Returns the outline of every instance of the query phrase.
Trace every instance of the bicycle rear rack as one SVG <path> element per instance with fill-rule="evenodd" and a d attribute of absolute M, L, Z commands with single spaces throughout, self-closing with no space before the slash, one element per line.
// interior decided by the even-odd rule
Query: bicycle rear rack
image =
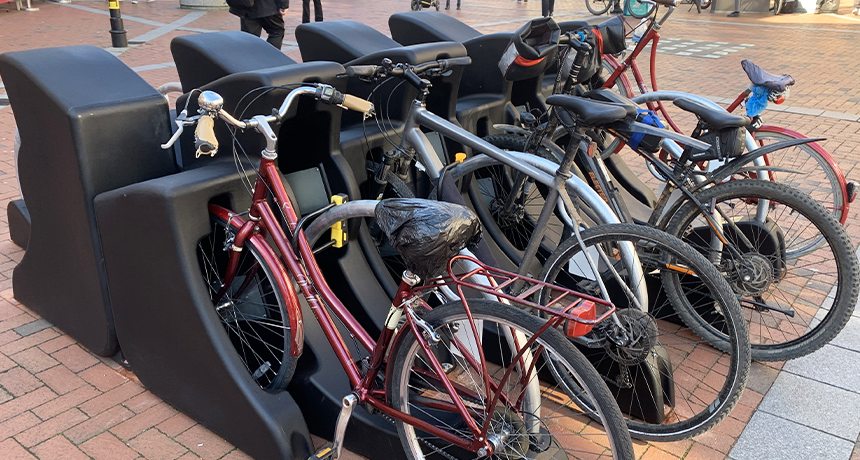
<path fill-rule="evenodd" d="M 568 337 L 578 337 L 589 333 L 595 325 L 603 321 L 615 312 L 616 307 L 608 301 L 555 285 L 486 265 L 473 257 L 461 255 L 457 255 L 450 260 L 447 267 L 448 275 L 439 277 L 429 281 L 426 285 L 415 290 L 425 290 L 447 285 L 456 285 L 460 298 L 465 299 L 463 288 L 493 295 L 502 300 L 540 311 L 557 318 L 560 323 L 566 320 L 564 331 Z M 454 265 L 459 261 L 465 261 L 478 267 L 462 273 L 455 273 Z M 538 303 L 540 296 L 549 300 L 544 305 Z M 479 284 L 476 279 L 485 278 L 488 284 Z M 519 292 L 510 292 L 514 287 Z M 534 300 L 528 300 L 535 295 Z"/>

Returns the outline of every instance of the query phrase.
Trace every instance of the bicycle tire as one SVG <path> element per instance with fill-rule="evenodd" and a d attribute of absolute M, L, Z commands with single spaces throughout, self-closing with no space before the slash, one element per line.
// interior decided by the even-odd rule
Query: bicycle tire
<path fill-rule="evenodd" d="M 751 335 L 753 359 L 761 361 L 783 361 L 807 355 L 820 348 L 836 336 L 850 318 L 857 300 L 860 274 L 850 239 L 831 213 L 807 195 L 782 184 L 758 180 L 739 180 L 723 183 L 699 192 L 695 197 L 703 203 L 713 203 L 737 224 L 743 224 L 756 247 L 744 251 L 736 232 L 725 233 L 729 240 L 743 255 L 743 260 L 734 260 L 723 251 L 719 253 L 708 248 L 709 229 L 703 233 L 699 208 L 692 202 L 685 202 L 673 216 L 666 227 L 667 232 L 683 239 L 713 260 L 718 260 L 720 270 L 738 295 L 744 295 L 743 303 Z M 800 252 L 793 258 L 789 244 L 802 243 L 802 238 L 815 238 L 822 235 L 826 242 L 813 252 Z M 750 300 L 787 310 L 796 309 L 796 318 L 777 311 L 759 308 L 747 308 Z M 769 200 L 767 219 L 755 218 L 761 204 L 759 200 Z M 751 280 L 742 276 L 753 276 L 749 269 L 764 270 Z M 827 310 L 823 318 L 819 318 L 821 310 Z"/>
<path fill-rule="evenodd" d="M 254 241 L 247 239 L 243 247 L 236 276 L 230 288 L 215 310 L 240 359 L 248 370 L 251 378 L 262 388 L 268 390 L 282 390 L 286 388 L 295 370 L 297 360 L 289 354 L 291 339 L 289 316 L 283 295 L 272 280 L 275 272 L 284 273 L 283 266 L 273 270 L 261 255 L 262 251 L 272 252 L 268 247 L 258 248 Z M 204 282 L 208 288 L 210 299 L 215 296 L 222 285 L 229 252 L 225 243 L 227 236 L 225 232 L 226 221 L 210 213 L 211 232 L 198 243 L 197 253 Z M 235 235 L 235 228 L 230 229 Z"/>
<path fill-rule="evenodd" d="M 586 6 L 589 12 L 590 12 L 594 15 L 603 15 L 609 10 L 613 3 L 613 0 L 586 0 Z M 599 4 L 605 5 L 601 7 L 596 6 Z"/>
<path fill-rule="evenodd" d="M 845 180 L 843 173 L 834 169 L 832 165 L 836 164 L 832 156 L 817 143 L 810 143 L 779 150 L 767 155 L 767 160 L 770 165 L 803 172 L 799 174 L 794 174 L 777 172 L 773 173 L 776 182 L 782 183 L 802 191 L 821 203 L 827 208 L 831 209 L 837 221 L 842 223 L 846 221 L 847 213 L 845 209 L 848 204 L 843 191 Z M 802 138 L 803 136 L 795 133 L 789 134 L 781 132 L 772 131 L 773 127 L 763 126 L 753 133 L 758 145 L 765 146 L 769 140 L 778 141 Z M 818 184 L 830 184 L 822 189 Z"/>
<path fill-rule="evenodd" d="M 581 234 L 585 250 L 574 237 L 561 244 L 547 262 L 539 278 L 544 281 L 599 295 L 599 290 L 584 259 L 586 253 L 598 258 L 596 247 L 611 251 L 617 243 L 627 241 L 635 244 L 643 265 L 644 279 L 635 280 L 612 259 L 620 277 L 631 288 L 639 283 L 648 283 L 650 303 L 646 319 L 626 298 L 604 260 L 599 267 L 612 301 L 619 309 L 617 314 L 637 321 L 628 320 L 627 325 L 644 324 L 633 344 L 626 347 L 608 345 L 603 349 L 591 349 L 589 355 L 592 362 L 604 375 L 625 416 L 632 437 L 645 440 L 670 441 L 686 439 L 706 431 L 724 419 L 737 403 L 745 386 L 750 364 L 750 351 L 747 331 L 740 307 L 725 280 L 705 258 L 680 240 L 653 228 L 632 224 L 610 224 L 583 230 Z M 635 398 L 630 391 L 638 388 L 647 393 L 663 395 L 662 399 Z M 680 275 L 677 266 L 694 273 Z M 660 414 L 664 406 L 672 408 L 669 414 Z M 548 301 L 545 291 L 541 296 L 542 304 Z M 627 368 L 628 379 L 619 378 Z M 649 419 L 641 414 L 653 413 Z M 648 371 L 658 375 L 649 377 Z M 693 302 L 693 293 L 699 296 Z"/>
<path fill-rule="evenodd" d="M 708 9 L 711 5 L 711 0 L 697 0 L 701 9 L 704 10 Z"/>
<path fill-rule="evenodd" d="M 527 383 L 516 385 L 508 381 L 505 387 L 508 401 L 519 400 L 510 395 L 522 395 L 522 405 L 500 403 L 492 408 L 486 408 L 482 377 L 473 377 L 473 367 L 462 357 L 469 350 L 478 351 L 462 345 L 455 348 L 454 335 L 477 349 L 478 342 L 471 334 L 465 337 L 458 331 L 463 323 L 468 327 L 468 318 L 462 304 L 455 302 L 435 308 L 421 317 L 444 338 L 436 346 L 437 354 L 452 358 L 454 368 L 447 375 L 464 387 L 463 394 L 481 423 L 491 416 L 491 426 L 508 429 L 502 449 L 495 451 L 494 458 L 525 458 L 524 449 L 535 452 L 534 445 L 540 442 L 544 454 L 563 448 L 566 452 L 559 458 L 568 458 L 568 451 L 580 450 L 590 458 L 608 454 L 609 458 L 633 460 L 634 453 L 629 434 L 624 428 L 623 418 L 606 385 L 585 357 L 556 330 L 548 328 L 535 342 L 544 349 L 532 348 L 532 358 L 537 365 Z M 424 372 L 415 369 L 425 368 L 419 344 L 412 333 L 408 331 L 400 335 L 392 350 L 391 380 L 387 386 L 388 398 L 393 408 L 462 434 L 457 428 L 462 419 L 459 415 L 440 411 L 425 403 L 437 395 L 451 396 Z M 470 300 L 469 305 L 473 319 L 483 322 L 480 344 L 487 358 L 488 366 L 495 371 L 490 379 L 499 379 L 507 367 L 515 375 L 523 376 L 517 363 L 510 364 L 510 347 L 515 341 L 503 337 L 531 337 L 542 327 L 544 321 L 523 311 L 501 303 L 482 300 Z M 474 459 L 476 454 L 439 443 L 410 426 L 398 421 L 396 425 L 408 458 L 416 460 L 425 458 L 424 448 L 429 448 L 429 454 L 444 452 L 440 457 Z M 548 400 L 537 400 L 523 388 L 533 385 L 535 376 L 539 376 L 541 388 L 575 379 L 583 393 L 577 400 L 587 399 L 593 405 L 585 405 L 599 422 L 590 422 L 582 409 L 556 389 L 540 388 L 539 396 Z M 550 361 L 564 367 L 567 379 L 546 372 Z M 558 440 L 563 436 L 565 441 L 563 447 Z M 503 331 L 513 331 L 508 336 Z"/>
<path fill-rule="evenodd" d="M 656 5 L 652 4 L 642 3 L 638 0 L 625 0 L 627 7 L 627 11 L 629 15 L 637 19 L 642 19 L 649 16 L 653 11 Z M 646 5 L 647 8 L 647 12 L 643 14 L 638 12 L 639 8 L 643 8 L 639 5 Z"/>

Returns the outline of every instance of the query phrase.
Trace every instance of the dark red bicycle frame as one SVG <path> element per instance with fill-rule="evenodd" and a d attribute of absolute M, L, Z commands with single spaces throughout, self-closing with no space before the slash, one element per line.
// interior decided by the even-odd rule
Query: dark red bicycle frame
<path fill-rule="evenodd" d="M 277 286 L 284 295 L 289 316 L 291 335 L 290 355 L 296 359 L 301 353 L 303 345 L 303 319 L 297 295 L 290 279 L 290 274 L 295 279 L 348 377 L 352 388 L 359 400 L 390 416 L 455 445 L 476 452 L 483 448 L 492 453 L 492 447 L 485 434 L 489 428 L 489 417 L 480 428 L 459 395 L 471 393 L 468 389 L 450 381 L 419 327 L 406 315 L 406 327 L 400 328 L 399 334 L 412 332 L 428 358 L 436 379 L 442 383 L 452 401 L 433 403 L 433 407 L 459 413 L 470 428 L 473 440 L 457 436 L 389 406 L 385 400 L 385 390 L 372 387 L 392 344 L 398 340 L 393 328 L 384 327 L 379 339 L 376 343 L 339 300 L 328 285 L 314 257 L 312 249 L 302 230 L 295 232 L 298 219 L 273 160 L 262 158 L 247 220 L 221 206 L 209 204 L 210 213 L 226 221 L 235 233 L 228 262 L 224 285 L 231 285 L 238 267 L 239 256 L 246 241 L 251 241 L 264 261 L 272 268 Z M 596 304 L 607 306 L 606 302 L 577 294 L 582 298 L 561 311 L 522 346 L 515 359 L 520 359 L 539 336 L 547 329 L 561 325 L 564 320 L 591 325 L 607 317 L 615 308 L 597 318 L 593 312 Z M 348 330 L 366 350 L 371 350 L 369 370 L 363 377 L 327 308 L 332 309 Z M 413 288 L 403 281 L 395 297 L 393 305 L 403 308 L 404 302 L 415 301 L 428 308 L 415 294 L 428 287 Z M 482 367 L 486 387 L 494 391 L 493 402 L 508 399 L 497 384 L 491 384 L 481 349 L 481 363 L 472 362 L 470 365 Z M 275 202 L 282 212 L 292 238 L 286 235 L 268 202 L 268 190 L 273 192 Z M 479 336 L 465 298 L 461 297 L 475 337 Z M 266 240 L 265 235 L 271 238 L 281 256 L 276 255 Z M 469 283 L 456 279 L 450 282 L 462 284 Z M 506 373 L 501 382 L 505 382 L 510 373 Z M 531 375 L 534 369 L 529 369 L 527 376 Z"/>
<path fill-rule="evenodd" d="M 650 27 L 646 34 L 644 34 L 630 55 L 620 62 L 611 56 L 605 55 L 604 60 L 613 71 L 602 87 L 611 88 L 620 82 L 627 95 L 633 95 L 629 80 L 624 76 L 628 68 L 632 70 L 639 91 L 643 94 L 649 92 L 636 60 L 647 45 L 651 42 L 649 65 L 649 72 L 652 91 L 658 91 L 656 71 L 656 64 L 657 48 L 660 36 L 657 30 Z M 844 225 L 847 219 L 850 202 L 847 190 L 847 184 L 842 171 L 830 154 L 817 143 L 810 143 L 809 146 L 822 156 L 837 176 L 844 201 L 844 206 L 840 207 L 828 206 L 828 209 L 841 209 L 840 223 Z M 683 134 L 681 130 L 671 118 L 661 101 L 645 103 L 649 109 L 655 112 L 659 111 L 674 131 Z M 785 135 L 797 139 L 806 137 L 794 131 L 780 127 L 767 125 L 758 129 Z M 750 93 L 749 89 L 745 89 L 727 108 L 728 113 L 737 109 Z M 767 154 L 764 159 L 766 164 L 770 164 Z M 760 146 L 764 143 L 759 141 Z"/>

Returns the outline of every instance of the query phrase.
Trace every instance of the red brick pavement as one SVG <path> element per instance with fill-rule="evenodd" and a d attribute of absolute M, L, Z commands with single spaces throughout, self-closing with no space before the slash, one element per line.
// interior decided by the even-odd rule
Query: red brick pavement
<path fill-rule="evenodd" d="M 147 391 L 134 376 L 110 359 L 94 356 L 54 326 L 23 337 L 15 328 L 41 319 L 12 297 L 11 272 L 24 253 L 10 241 L 5 213 L 0 213 L 0 459 L 206 459 L 242 460 L 249 457 Z M 732 98 L 746 85 L 739 61 L 746 57 L 775 72 L 789 72 L 798 80 L 788 104 L 793 106 L 860 114 L 860 98 L 854 92 L 860 62 L 858 58 L 860 23 L 844 18 L 851 6 L 842 6 L 843 18 L 831 15 L 744 15 L 738 19 L 679 11 L 664 28 L 663 36 L 670 37 L 755 44 L 744 53 L 716 60 L 661 54 L 658 59 L 661 88 Z M 0 11 L 0 52 L 42 47 L 87 44 L 106 47 L 110 44 L 108 16 L 91 11 L 38 1 L 39 12 Z M 636 443 L 637 457 L 643 459 L 724 459 L 763 397 L 748 388 L 732 415 L 710 432 L 687 441 L 660 444 Z M 860 123 L 799 114 L 768 112 L 768 122 L 797 129 L 809 135 L 826 135 L 825 148 L 832 152 L 848 177 L 859 177 Z M 539 15 L 539 1 L 519 4 L 511 0 L 463 0 L 463 10 L 448 13 L 487 32 L 514 29 L 517 23 L 491 24 Z M 407 0 L 325 0 L 325 19 L 356 19 L 387 33 L 388 15 L 409 9 Z M 159 1 L 151 3 L 121 4 L 128 36 L 132 39 L 158 27 L 132 20 L 139 17 L 167 25 L 189 13 L 175 7 L 175 2 Z M 14 116 L 9 107 L 0 109 L 0 210 L 18 196 L 13 157 Z M 176 30 L 124 52 L 119 58 L 132 67 L 172 62 L 168 46 L 174 36 L 195 32 Z M 215 30 L 236 30 L 238 20 L 225 12 L 209 12 L 184 28 Z M 556 0 L 556 16 L 573 20 L 585 8 L 581 0 Z M 140 72 L 154 87 L 177 79 L 174 67 Z M 294 41 L 293 33 L 300 19 L 296 0 L 286 19 L 288 41 Z M 78 1 L 75 6 L 106 11 L 103 1 Z M 857 242 L 860 229 L 852 215 L 847 230 Z M 768 28 L 739 26 L 738 23 L 773 26 Z M 287 54 L 299 60 L 298 49 L 287 50 Z"/>

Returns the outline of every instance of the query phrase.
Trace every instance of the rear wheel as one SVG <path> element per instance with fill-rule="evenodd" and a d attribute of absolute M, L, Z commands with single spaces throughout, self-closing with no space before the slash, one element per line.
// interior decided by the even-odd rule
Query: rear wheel
<path fill-rule="evenodd" d="M 807 195 L 782 184 L 759 180 L 736 180 L 710 187 L 695 196 L 702 203 L 712 203 L 724 218 L 733 222 L 735 229 L 725 224 L 723 234 L 739 255 L 715 244 L 715 236 L 705 221 L 700 209 L 693 202 L 686 202 L 680 207 L 666 227 L 667 232 L 682 238 L 713 262 L 728 281 L 733 291 L 740 297 L 751 336 L 753 359 L 764 361 L 783 361 L 806 355 L 820 348 L 838 334 L 850 317 L 857 300 L 860 274 L 851 242 L 844 230 L 829 212 Z"/>
<path fill-rule="evenodd" d="M 638 0 L 626 0 L 627 9 L 629 14 L 635 18 L 642 19 L 650 15 L 652 11 L 655 6 L 653 3 L 645 3 Z"/>
<path fill-rule="evenodd" d="M 286 388 L 295 369 L 296 361 L 288 352 L 291 339 L 290 323 L 285 301 L 273 278 L 275 273 L 262 257 L 261 252 L 269 248 L 257 248 L 253 240 L 246 240 L 240 257 L 236 275 L 223 297 L 216 299 L 224 281 L 231 243 L 235 232 L 235 228 L 227 228 L 225 220 L 210 214 L 211 232 L 198 243 L 197 254 L 202 274 L 216 313 L 239 357 L 249 371 L 253 380 L 264 389 L 277 390 Z"/>
<path fill-rule="evenodd" d="M 658 441 L 672 441 L 689 438 L 708 430 L 729 414 L 737 402 L 745 385 L 750 363 L 748 334 L 738 302 L 727 283 L 707 260 L 680 240 L 655 229 L 633 224 L 601 225 L 581 232 L 582 246 L 573 237 L 562 244 L 544 265 L 541 280 L 602 298 L 597 279 L 587 261 L 586 254 L 593 259 L 608 291 L 610 300 L 618 307 L 617 322 L 605 321 L 586 337 L 592 340 L 577 342 L 580 348 L 603 376 L 626 418 L 632 437 Z M 621 243 L 633 243 L 642 265 L 642 273 L 636 276 L 616 259 Z M 649 302 L 644 312 L 627 299 L 620 282 L 632 290 L 647 285 Z M 548 293 L 542 293 L 542 303 L 547 304 Z M 608 257 L 601 260 L 600 250 Z"/>
<path fill-rule="evenodd" d="M 464 308 L 459 302 L 442 305 L 425 314 L 423 318 L 441 338 L 437 344 L 430 344 L 434 356 L 451 366 L 447 376 L 457 388 L 457 397 L 462 400 L 479 426 L 489 420 L 488 439 L 497 446 L 492 457 L 501 459 L 540 458 L 552 459 L 593 458 L 634 459 L 632 444 L 619 410 L 605 384 L 588 361 L 556 329 L 545 330 L 519 359 L 513 359 L 522 347 L 542 326 L 543 320 L 510 306 L 483 300 L 471 300 L 469 304 L 472 316 L 480 327 L 480 340 L 468 329 L 470 324 Z M 472 440 L 470 432 L 459 413 L 448 409 L 454 399 L 444 388 L 439 377 L 430 367 L 428 358 L 413 334 L 406 332 L 395 345 L 387 395 L 393 407 L 448 432 Z M 402 422 L 396 422 L 403 446 L 409 459 L 475 459 L 483 456 L 458 447 Z M 490 385 L 503 391 L 504 397 L 493 402 L 494 391 L 486 391 L 480 351 L 485 358 Z M 575 392 L 565 388 L 561 385 L 574 385 Z"/>

